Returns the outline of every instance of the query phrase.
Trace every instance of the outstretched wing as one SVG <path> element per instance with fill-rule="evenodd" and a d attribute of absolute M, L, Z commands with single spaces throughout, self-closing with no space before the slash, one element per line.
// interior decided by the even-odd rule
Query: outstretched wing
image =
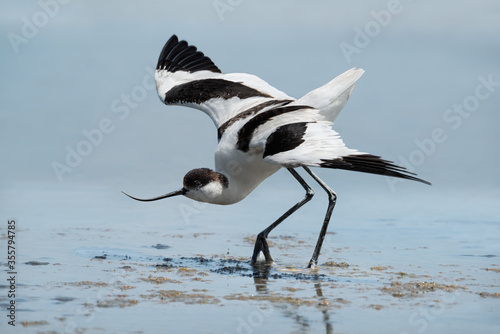
<path fill-rule="evenodd" d="M 165 44 L 160 54 L 157 65 L 157 69 L 165 70 L 171 73 L 175 73 L 177 71 L 185 71 L 191 73 L 205 70 L 216 73 L 222 73 L 218 67 L 214 63 L 194 46 L 189 46 L 186 41 L 179 41 L 176 35 L 173 35 Z"/>
<path fill-rule="evenodd" d="M 166 105 L 182 105 L 202 110 L 210 116 L 218 128 L 234 116 L 245 110 L 265 101 L 276 99 L 292 98 L 269 85 L 264 81 L 255 76 L 247 74 L 223 74 L 213 61 L 201 52 L 194 46 L 190 45 L 185 41 L 179 41 L 177 36 L 173 35 L 164 46 L 159 57 L 155 75 L 157 90 L 160 98 Z"/>
<path fill-rule="evenodd" d="M 263 156 L 265 161 L 289 167 L 308 166 L 341 169 L 389 176 L 412 180 L 427 184 L 431 183 L 418 178 L 412 173 L 390 161 L 385 160 L 378 156 L 347 148 L 337 132 L 331 128 L 331 123 L 326 121 L 287 123 L 276 128 L 265 140 Z"/>

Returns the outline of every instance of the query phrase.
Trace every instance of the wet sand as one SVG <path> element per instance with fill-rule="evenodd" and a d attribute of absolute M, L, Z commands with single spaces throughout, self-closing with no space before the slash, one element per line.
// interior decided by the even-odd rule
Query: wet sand
<path fill-rule="evenodd" d="M 464 240 L 443 241 L 442 237 L 423 225 L 411 234 L 412 242 L 408 242 L 410 233 L 396 222 L 360 223 L 363 234 L 372 236 L 361 242 L 359 234 L 346 227 L 335 228 L 328 234 L 318 267 L 305 269 L 315 243 L 315 232 L 278 234 L 268 239 L 276 264 L 253 269 L 249 263 L 256 234 L 211 232 L 193 226 L 185 233 L 164 233 L 144 225 L 140 232 L 117 227 L 86 228 L 72 227 L 45 230 L 42 236 L 46 246 L 43 256 L 36 256 L 36 241 L 40 242 L 40 231 L 35 228 L 21 229 L 18 234 L 22 251 L 18 279 L 18 305 L 16 333 L 146 333 L 159 332 L 256 333 L 280 332 L 293 333 L 450 333 L 475 331 L 485 333 L 495 333 L 500 327 L 500 268 L 495 246 Z M 494 224 L 476 222 L 475 228 L 494 231 L 498 229 Z M 0 285 L 2 309 L 6 306 L 6 285 Z M 3 319 L 1 329 L 12 331 Z M 443 231 L 444 224 L 437 224 L 438 231 Z M 6 237 L 2 230 L 2 247 Z"/>

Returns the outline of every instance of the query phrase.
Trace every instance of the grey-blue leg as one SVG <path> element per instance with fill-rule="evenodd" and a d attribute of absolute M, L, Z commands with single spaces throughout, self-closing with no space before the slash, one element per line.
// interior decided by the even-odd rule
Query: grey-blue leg
<path fill-rule="evenodd" d="M 336 202 L 337 196 L 334 191 L 330 188 L 315 174 L 307 167 L 303 167 L 307 172 L 307 173 L 311 175 L 318 184 L 327 192 L 328 196 L 329 202 L 326 214 L 320 233 L 316 246 L 311 259 L 309 263 L 308 268 L 310 268 L 317 265 L 318 259 L 324 239 L 326 235 L 330 218 Z"/>
<path fill-rule="evenodd" d="M 267 241 L 268 234 L 284 220 L 306 203 L 312 198 L 314 194 L 313 190 L 293 168 L 287 168 L 289 172 L 293 175 L 306 191 L 305 197 L 286 212 L 272 224 L 264 230 L 258 234 L 255 245 L 251 263 L 252 265 L 256 265 L 260 252 L 262 252 L 265 258 L 265 263 L 272 263 L 273 261 L 270 253 L 269 248 Z M 307 169 L 305 170 L 312 173 Z"/>

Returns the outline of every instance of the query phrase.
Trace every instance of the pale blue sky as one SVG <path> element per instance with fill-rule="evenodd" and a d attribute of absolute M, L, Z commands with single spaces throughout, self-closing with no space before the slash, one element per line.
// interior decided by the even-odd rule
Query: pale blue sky
<path fill-rule="evenodd" d="M 60 180 L 52 170 L 55 161 L 67 166 L 68 147 L 75 150 L 86 137 L 82 131 L 96 129 L 104 118 L 112 121 L 111 128 L 80 163 L 62 176 L 62 183 L 84 182 L 120 188 L 133 182 L 147 185 L 161 180 L 169 184 L 178 184 L 185 171 L 195 167 L 213 167 L 213 151 L 216 145 L 215 130 L 208 117 L 195 110 L 162 106 L 154 90 L 146 89 L 159 52 L 165 41 L 174 33 L 202 50 L 225 72 L 246 72 L 256 74 L 290 95 L 299 97 L 353 66 L 360 66 L 366 70 L 335 126 L 348 146 L 379 155 L 397 162 L 408 161 L 420 176 L 429 180 L 437 187 L 459 189 L 463 187 L 499 189 L 500 183 L 498 175 L 500 134 L 499 125 L 500 85 L 479 88 L 485 98 L 474 100 L 476 89 L 484 81 L 500 82 L 500 39 L 500 4 L 496 1 L 315 1 L 189 1 L 175 2 L 153 1 L 126 4 L 118 1 L 70 1 L 64 4 L 54 1 L 1 3 L 1 55 L 2 78 L 0 121 L 1 183 L 33 182 L 57 185 Z M 320 172 L 332 181 L 388 188 L 386 180 L 380 177 L 352 175 L 342 172 Z M 452 106 L 469 102 L 470 112 L 457 113 Z M 136 96 L 136 101 L 124 109 L 123 94 Z M 116 109 L 128 110 L 126 117 Z M 359 36 L 359 30 L 372 36 Z M 346 44 L 351 51 L 346 58 Z"/>

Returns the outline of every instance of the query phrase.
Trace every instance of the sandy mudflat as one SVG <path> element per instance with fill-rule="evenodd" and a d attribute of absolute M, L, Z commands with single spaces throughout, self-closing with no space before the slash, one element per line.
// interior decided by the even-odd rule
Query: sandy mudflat
<path fill-rule="evenodd" d="M 327 235 L 319 266 L 313 270 L 305 269 L 316 238 L 315 232 L 278 234 L 269 238 L 275 266 L 256 269 L 248 265 L 255 235 L 235 232 L 205 232 L 210 229 L 189 228 L 190 232 L 160 233 L 145 226 L 139 231 L 128 231 L 120 227 L 98 228 L 52 228 L 47 230 L 23 229 L 19 231 L 19 243 L 22 250 L 21 261 L 18 266 L 18 304 L 16 332 L 63 333 L 67 332 L 94 333 L 102 332 L 139 333 L 157 332 L 168 328 L 168 332 L 241 333 L 293 332 L 298 333 L 380 333 L 463 332 L 464 328 L 486 333 L 496 332 L 500 325 L 499 314 L 500 270 L 495 246 L 482 243 L 472 231 L 469 240 L 442 239 L 446 228 L 446 223 L 437 223 L 433 226 L 422 223 L 409 241 L 403 224 L 392 222 L 360 223 L 364 234 L 372 236 L 360 242 L 354 231 L 342 228 Z M 36 240 L 42 236 L 46 243 L 44 256 L 36 256 Z M 495 230 L 495 224 L 476 222 L 475 229 Z M 2 307 L 7 304 L 6 293 L 1 292 Z M 4 320 L 0 326 L 8 329 Z M 465 229 L 466 223 L 457 223 Z"/>

